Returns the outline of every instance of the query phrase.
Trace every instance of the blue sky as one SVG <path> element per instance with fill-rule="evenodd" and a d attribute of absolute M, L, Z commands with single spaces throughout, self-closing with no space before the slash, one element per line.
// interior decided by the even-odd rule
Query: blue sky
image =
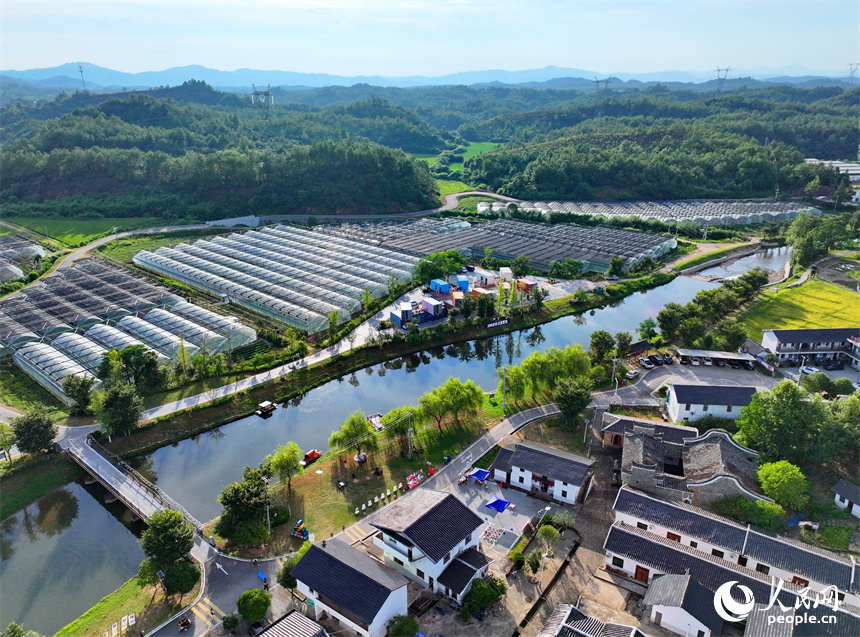
<path fill-rule="evenodd" d="M 643 73 L 673 69 L 712 72 L 717 66 L 739 69 L 796 67 L 845 73 L 849 62 L 860 62 L 860 3 L 856 0 L 759 1 L 593 2 L 541 0 L 479 1 L 294 1 L 196 2 L 111 0 L 107 2 L 1 0 L 0 11 L 0 68 L 17 70 L 55 66 L 67 62 L 89 62 L 117 70 L 135 72 L 195 64 L 225 70 L 248 68 L 354 75 L 441 75 L 463 71 L 494 69 L 519 70 L 555 65 L 611 73 L 621 71 Z"/>

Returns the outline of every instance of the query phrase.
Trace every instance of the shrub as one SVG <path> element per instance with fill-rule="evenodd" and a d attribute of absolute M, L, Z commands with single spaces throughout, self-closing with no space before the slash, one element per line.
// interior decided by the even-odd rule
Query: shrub
<path fill-rule="evenodd" d="M 510 556 L 512 560 L 514 569 L 521 570 L 525 564 L 526 560 L 525 556 L 520 552 L 516 552 Z"/>
<path fill-rule="evenodd" d="M 844 550 L 848 550 L 853 529 L 850 527 L 822 527 L 819 536 L 821 542 L 833 548 Z"/>
<path fill-rule="evenodd" d="M 712 510 L 721 515 L 771 530 L 779 530 L 784 526 L 785 518 L 785 510 L 778 504 L 759 500 L 753 501 L 741 495 L 737 495 L 717 500 L 711 504 Z"/>
<path fill-rule="evenodd" d="M 472 584 L 472 588 L 465 601 L 471 610 L 478 612 L 485 610 L 501 598 L 506 591 L 507 587 L 505 583 L 501 578 L 494 577 L 487 579 L 475 579 Z"/>
<path fill-rule="evenodd" d="M 234 525 L 229 536 L 227 536 L 230 541 L 243 546 L 259 546 L 269 541 L 270 535 L 266 525 L 262 522 L 256 521 L 245 521 Z"/>
<path fill-rule="evenodd" d="M 225 615 L 222 621 L 223 627 L 227 630 L 232 634 L 236 634 L 236 629 L 238 626 L 239 621 L 235 614 L 231 613 Z"/>
<path fill-rule="evenodd" d="M 387 623 L 388 633 L 391 637 L 414 637 L 419 630 L 419 623 L 414 617 L 407 615 L 396 615 Z"/>
<path fill-rule="evenodd" d="M 802 510 L 808 502 L 809 484 L 805 477 L 798 467 L 784 460 L 776 462 L 763 464 L 758 468 L 758 478 L 764 493 L 783 506 L 795 510 Z"/>
<path fill-rule="evenodd" d="M 238 610 L 242 617 L 249 621 L 254 622 L 262 620 L 266 615 L 266 613 L 271 603 L 271 598 L 268 592 L 261 589 L 248 589 L 239 596 L 237 603 Z"/>

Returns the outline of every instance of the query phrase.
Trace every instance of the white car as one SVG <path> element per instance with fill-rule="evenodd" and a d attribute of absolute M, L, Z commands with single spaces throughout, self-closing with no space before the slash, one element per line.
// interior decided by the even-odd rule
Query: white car
<path fill-rule="evenodd" d="M 809 374 L 818 373 L 820 372 L 820 369 L 816 367 L 812 366 L 803 366 L 800 371 L 805 374 Z"/>
<path fill-rule="evenodd" d="M 697 357 L 692 357 L 691 360 L 691 365 L 695 366 L 699 366 L 700 364 L 700 359 Z"/>
<path fill-rule="evenodd" d="M 712 358 L 708 357 L 705 357 L 704 360 L 704 365 L 707 366 L 711 366 L 713 365 L 713 361 Z"/>
<path fill-rule="evenodd" d="M 649 370 L 654 368 L 654 364 L 646 358 L 643 357 L 638 359 L 639 363 L 644 367 Z"/>
<path fill-rule="evenodd" d="M 632 379 L 636 378 L 639 374 L 639 370 L 633 369 L 628 371 L 625 375 L 626 380 L 627 379 Z"/>

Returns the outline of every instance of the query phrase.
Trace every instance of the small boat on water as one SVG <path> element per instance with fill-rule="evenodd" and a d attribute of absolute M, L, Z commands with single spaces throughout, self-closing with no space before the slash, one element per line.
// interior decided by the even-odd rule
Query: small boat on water
<path fill-rule="evenodd" d="M 313 463 L 321 457 L 321 452 L 316 449 L 312 449 L 306 453 L 303 460 L 299 464 L 303 467 L 307 467 Z"/>
<path fill-rule="evenodd" d="M 269 401 L 264 401 L 258 405 L 258 409 L 254 412 L 258 416 L 264 416 L 269 414 L 276 410 L 277 406 L 273 403 Z"/>
<path fill-rule="evenodd" d="M 367 416 L 368 421 L 376 431 L 382 431 L 382 426 L 381 419 L 383 415 L 382 413 L 375 413 L 375 414 Z"/>

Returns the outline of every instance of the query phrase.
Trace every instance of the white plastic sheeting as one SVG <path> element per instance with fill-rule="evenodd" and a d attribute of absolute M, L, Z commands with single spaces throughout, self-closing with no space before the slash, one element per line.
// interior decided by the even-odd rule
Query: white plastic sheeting
<path fill-rule="evenodd" d="M 65 404 L 70 405 L 74 402 L 62 391 L 62 382 L 65 377 L 70 374 L 92 376 L 78 363 L 61 351 L 45 343 L 30 343 L 21 347 L 13 356 L 14 362 L 37 382 L 44 387 Z M 97 380 L 93 388 L 97 388 L 101 385 Z"/>
<path fill-rule="evenodd" d="M 185 348 L 188 359 L 199 353 L 199 348 L 193 344 L 185 342 L 181 337 L 171 333 L 137 316 L 125 316 L 115 326 L 171 358 L 175 358 L 183 344 Z"/>
<path fill-rule="evenodd" d="M 214 354 L 228 349 L 229 345 L 226 337 L 193 322 L 181 316 L 160 308 L 151 309 L 144 317 L 145 320 L 173 334 L 178 335 L 199 348 L 201 353 Z"/>
<path fill-rule="evenodd" d="M 252 328 L 241 324 L 236 317 L 222 315 L 197 305 L 184 301 L 180 301 L 171 307 L 170 311 L 186 317 L 198 324 L 202 325 L 227 338 L 231 348 L 240 347 L 257 340 L 257 332 Z"/>
<path fill-rule="evenodd" d="M 104 356 L 108 351 L 106 348 L 96 342 L 85 337 L 84 335 L 75 333 L 64 333 L 54 339 L 51 343 L 53 347 L 61 350 L 84 367 L 91 372 L 96 372 Z"/>
<path fill-rule="evenodd" d="M 132 346 L 142 346 L 149 350 L 155 351 L 160 363 L 165 364 L 169 362 L 169 358 L 160 352 L 147 345 L 142 341 L 112 326 L 104 324 L 94 326 L 85 332 L 86 337 L 102 345 L 109 350 L 115 349 L 121 351 L 127 347 Z"/>

